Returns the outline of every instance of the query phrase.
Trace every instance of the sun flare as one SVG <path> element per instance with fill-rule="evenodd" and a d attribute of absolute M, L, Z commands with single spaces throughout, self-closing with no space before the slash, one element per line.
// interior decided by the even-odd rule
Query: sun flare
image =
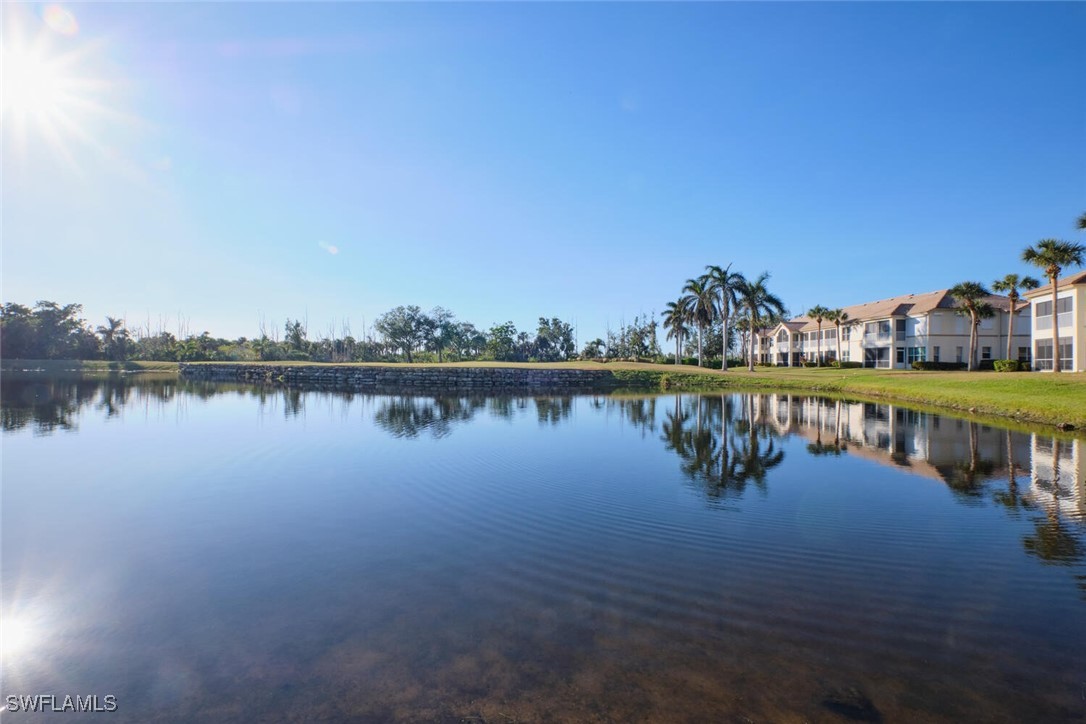
<path fill-rule="evenodd" d="M 12 114 L 40 117 L 48 117 L 63 110 L 68 91 L 66 87 L 72 83 L 59 63 L 45 58 L 41 52 L 31 49 L 9 48 L 6 43 L 3 52 L 3 79 L 2 104 L 5 118 Z"/>
<path fill-rule="evenodd" d="M 42 19 L 15 14 L 13 8 L 6 7 L 3 37 L 0 41 L 0 123 L 3 127 L 5 150 L 24 151 L 44 144 L 75 167 L 74 146 L 79 145 L 95 147 L 100 145 L 96 138 L 97 122 L 105 119 L 116 120 L 120 115 L 106 103 L 111 84 L 92 76 L 94 60 L 91 56 L 100 45 L 75 38 L 78 26 L 72 14 L 56 6 L 48 6 Z"/>

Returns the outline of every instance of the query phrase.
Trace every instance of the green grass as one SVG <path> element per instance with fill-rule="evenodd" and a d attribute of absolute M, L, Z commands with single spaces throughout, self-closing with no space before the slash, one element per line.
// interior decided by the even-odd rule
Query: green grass
<path fill-rule="evenodd" d="M 128 361 L 123 363 L 100 360 L 10 360 L 0 360 L 0 371 L 5 373 L 29 371 L 56 374 L 77 372 L 82 373 L 142 372 L 176 372 L 179 365 L 175 362 L 154 362 Z"/>

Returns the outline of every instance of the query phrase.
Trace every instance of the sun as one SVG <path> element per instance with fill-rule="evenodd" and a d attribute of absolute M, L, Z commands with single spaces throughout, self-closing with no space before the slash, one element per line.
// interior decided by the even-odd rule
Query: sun
<path fill-rule="evenodd" d="M 34 49 L 13 48 L 5 44 L 2 51 L 3 85 L 0 97 L 3 107 L 3 116 L 6 120 L 11 116 L 32 117 L 37 120 L 44 120 L 64 111 L 64 107 L 70 96 L 72 81 L 58 61 L 45 58 L 41 52 Z"/>
<path fill-rule="evenodd" d="M 105 93 L 111 85 L 87 75 L 89 55 L 95 48 L 95 44 L 82 42 L 75 38 L 78 27 L 72 14 L 56 6 L 47 6 L 41 18 L 16 14 L 11 6 L 5 6 L 4 30 L 0 45 L 0 123 L 3 127 L 5 150 L 25 151 L 43 143 L 73 164 L 72 146 L 76 144 L 97 145 L 90 129 L 94 120 L 117 115 L 105 105 Z"/>

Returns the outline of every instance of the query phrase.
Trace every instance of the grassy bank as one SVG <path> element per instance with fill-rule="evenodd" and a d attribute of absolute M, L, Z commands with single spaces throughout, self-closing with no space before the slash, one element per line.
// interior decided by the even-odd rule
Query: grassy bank
<path fill-rule="evenodd" d="M 37 372 L 50 374 L 73 373 L 164 372 L 176 372 L 178 368 L 177 362 L 146 362 L 138 361 L 116 362 L 96 360 L 10 360 L 0 360 L 0 372 Z"/>
<path fill-rule="evenodd" d="M 924 372 L 889 370 L 816 368 L 757 368 L 753 373 L 741 368 L 724 372 L 688 366 L 619 362 L 604 364 L 595 362 L 539 363 L 465 362 L 457 363 L 411 365 L 418 367 L 489 367 L 590 369 L 611 371 L 619 386 L 627 389 L 702 391 L 727 389 L 742 390 L 789 390 L 848 395 L 871 399 L 882 399 L 1050 425 L 1069 423 L 1086 430 L 1086 374 L 1001 373 L 989 372 Z M 103 361 L 3 360 L 0 366 L 1 371 L 34 370 L 49 373 L 174 372 L 178 364 L 167 362 L 129 362 L 121 364 Z M 310 362 L 275 362 L 274 365 L 314 365 Z"/>
<path fill-rule="evenodd" d="M 621 387 L 630 389 L 700 391 L 728 389 L 743 390 L 790 390 L 849 395 L 871 399 L 882 399 L 1050 425 L 1069 423 L 1081 429 L 1086 427 L 1086 374 L 999 373 L 991 372 L 925 372 L 890 370 L 815 368 L 757 368 L 753 373 L 743 369 L 733 369 L 727 372 L 666 364 L 577 362 L 561 363 L 537 363 L 466 362 L 445 364 L 450 367 L 522 367 L 609 370 Z M 441 367 L 437 364 L 419 364 L 418 367 Z M 311 364 L 300 362 L 268 364 Z"/>

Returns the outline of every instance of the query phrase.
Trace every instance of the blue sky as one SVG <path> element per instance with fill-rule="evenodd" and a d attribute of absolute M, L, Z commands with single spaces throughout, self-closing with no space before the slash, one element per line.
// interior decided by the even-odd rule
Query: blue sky
<path fill-rule="evenodd" d="M 443 305 L 482 328 L 508 319 L 528 329 L 541 314 L 577 321 L 581 343 L 638 313 L 659 312 L 705 264 L 729 264 L 748 275 L 770 270 L 772 286 L 795 313 L 815 304 L 839 306 L 1027 270 L 1017 261 L 1023 246 L 1045 237 L 1076 239 L 1073 220 L 1086 210 L 1086 3 L 513 4 L 77 4 L 64 6 L 76 24 L 47 25 L 47 6 L 4 4 L 4 47 L 25 49 L 5 56 L 5 86 L 28 55 L 66 84 L 63 96 L 25 100 L 29 108 L 6 108 L 3 135 L 3 301 L 81 302 L 94 324 L 109 314 L 175 331 L 179 313 L 190 331 L 245 337 L 307 315 L 311 337 L 349 320 L 354 334 L 395 304 Z"/>

